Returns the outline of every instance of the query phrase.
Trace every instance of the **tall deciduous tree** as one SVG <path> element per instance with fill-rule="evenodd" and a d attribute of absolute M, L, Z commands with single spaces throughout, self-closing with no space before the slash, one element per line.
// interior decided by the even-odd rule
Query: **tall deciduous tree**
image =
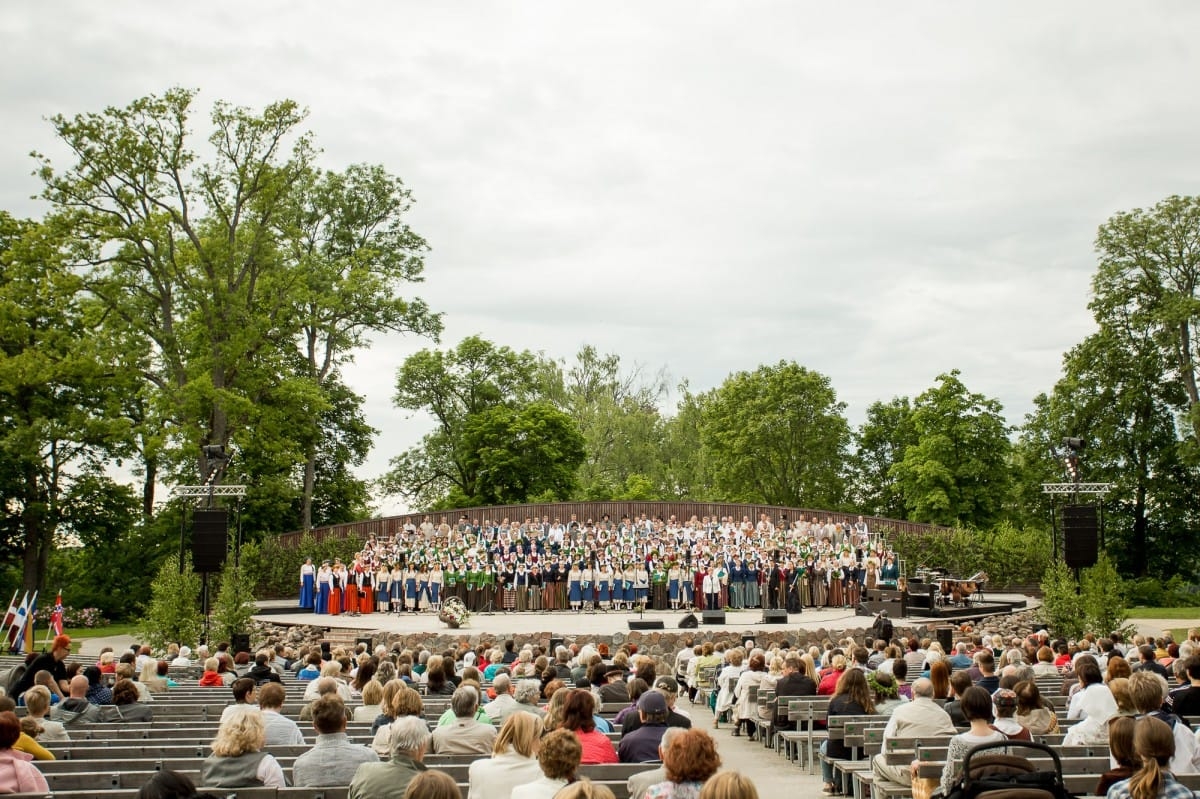
<path fill-rule="evenodd" d="M 969 391 L 960 379 L 958 369 L 937 377 L 938 382 L 915 400 L 910 420 L 917 443 L 908 446 L 902 460 L 890 469 L 903 495 L 910 519 L 938 524 L 988 526 L 1001 517 L 1010 486 L 1008 429 L 999 401 Z"/>
<path fill-rule="evenodd" d="M 866 419 L 855 434 L 855 451 L 850 459 L 852 488 L 855 504 L 864 513 L 898 519 L 907 518 L 907 508 L 892 467 L 902 461 L 909 446 L 918 442 L 911 420 L 912 404 L 908 397 L 897 397 L 886 403 L 879 401 L 873 403 L 867 408 Z"/>
<path fill-rule="evenodd" d="M 843 503 L 845 490 L 843 464 L 851 432 L 829 378 L 792 362 L 781 361 L 773 366 L 761 366 L 753 372 L 737 372 L 702 399 L 701 444 L 717 490 L 729 500 L 834 509 Z"/>
<path fill-rule="evenodd" d="M 619 354 L 601 355 L 592 345 L 585 345 L 577 354 L 572 364 L 547 363 L 545 394 L 575 420 L 586 441 L 586 456 L 578 474 L 579 492 L 589 500 L 614 499 L 630 490 L 631 485 L 654 485 L 660 481 L 664 423 L 657 405 L 667 393 L 665 373 L 661 371 L 651 376 L 638 366 L 622 370 Z"/>
<path fill-rule="evenodd" d="M 144 508 L 153 508 L 153 482 L 166 478 L 192 481 L 203 468 L 199 445 L 236 443 L 247 455 L 231 467 L 261 495 L 272 490 L 280 496 L 250 498 L 261 508 L 291 508 L 298 495 L 299 519 L 275 518 L 274 526 L 312 523 L 318 454 L 338 432 L 322 426 L 355 416 L 330 412 L 340 368 L 373 330 L 437 334 L 441 322 L 420 299 L 404 297 L 406 285 L 421 279 L 425 243 L 403 221 L 412 200 L 400 181 L 377 166 L 354 166 L 341 173 L 318 170 L 310 134 L 301 128 L 307 114 L 292 101 L 275 102 L 258 112 L 218 102 L 211 113 L 207 143 L 192 141 L 194 91 L 178 89 L 136 100 L 126 107 L 51 119 L 57 134 L 75 160 L 62 169 L 39 155 L 46 199 L 53 205 L 51 220 L 73 240 L 71 254 L 87 289 L 103 306 L 106 337 L 126 343 L 143 384 L 126 394 L 125 418 L 134 426 L 128 447 L 143 460 Z"/>
<path fill-rule="evenodd" d="M 465 463 L 477 476 L 476 493 L 466 498 L 471 505 L 512 504 L 530 501 L 561 501 L 569 498 L 577 483 L 577 471 L 585 456 L 584 439 L 573 419 L 546 401 L 536 401 L 517 407 L 497 405 L 470 416 L 465 420 L 461 450 L 466 454 Z"/>
<path fill-rule="evenodd" d="M 471 417 L 504 405 L 519 407 L 539 397 L 539 358 L 528 351 L 518 352 L 471 335 L 449 350 L 423 350 L 407 358 L 398 372 L 394 402 L 400 408 L 427 413 L 433 418 L 434 429 L 422 439 L 421 444 L 393 458 L 391 470 L 382 483 L 384 490 L 403 495 L 423 507 L 432 507 L 452 495 L 466 500 L 479 494 L 481 463 L 465 444 L 466 424 Z"/>
<path fill-rule="evenodd" d="M 104 459 L 125 433 L 124 425 L 106 414 L 112 391 L 107 365 L 99 359 L 78 279 L 63 264 L 61 242 L 50 228 L 39 223 L 17 220 L 0 211 L 0 525 L 3 547 L 21 560 L 24 587 L 31 591 L 40 587 L 55 537 L 68 517 L 83 518 L 102 482 L 85 479 L 101 470 Z"/>
<path fill-rule="evenodd" d="M 1139 209 L 1114 215 L 1099 230 L 1096 243 L 1101 265 L 1093 281 L 1093 311 L 1101 317 L 1113 312 L 1127 314 L 1133 326 L 1155 332 L 1157 342 L 1171 366 L 1171 376 L 1185 391 L 1191 459 L 1200 461 L 1200 391 L 1197 373 L 1200 360 L 1200 197 L 1170 196 L 1150 209 Z"/>

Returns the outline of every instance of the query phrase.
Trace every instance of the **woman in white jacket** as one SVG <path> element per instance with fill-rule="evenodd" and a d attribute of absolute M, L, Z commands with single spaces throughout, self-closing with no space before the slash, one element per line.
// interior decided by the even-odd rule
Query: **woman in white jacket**
<path fill-rule="evenodd" d="M 714 729 L 718 724 L 723 715 L 729 715 L 734 709 L 735 696 L 734 690 L 741 675 L 745 670 L 743 662 L 745 655 L 744 650 L 738 646 L 726 652 L 726 660 L 727 664 L 719 673 L 717 679 L 719 690 L 714 710 Z"/>
<path fill-rule="evenodd" d="M 734 736 L 739 736 L 743 725 L 745 726 L 747 735 L 751 740 L 756 740 L 758 711 L 756 693 L 751 691 L 752 687 L 761 687 L 767 684 L 768 673 L 764 654 L 759 650 L 754 650 L 749 659 L 747 669 L 740 674 L 734 689 L 736 704 Z M 756 698 L 750 698 L 753 692 Z"/>

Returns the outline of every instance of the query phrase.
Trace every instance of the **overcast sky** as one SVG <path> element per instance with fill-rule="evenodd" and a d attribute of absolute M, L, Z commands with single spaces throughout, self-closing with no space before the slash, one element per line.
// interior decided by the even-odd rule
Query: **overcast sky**
<path fill-rule="evenodd" d="M 255 2 L 239 3 L 11 2 L 0 5 L 0 206 L 18 215 L 41 215 L 29 150 L 58 154 L 45 116 L 102 109 L 177 85 L 199 88 L 201 112 L 219 99 L 256 107 L 286 96 L 307 106 L 326 169 L 378 162 L 405 180 L 417 202 L 409 222 L 432 245 L 420 294 L 445 315 L 444 347 L 474 332 L 501 344 L 569 359 L 585 342 L 705 390 L 735 371 L 786 358 L 828 375 L 856 425 L 871 401 L 921 393 L 941 372 L 958 367 L 970 389 L 999 399 L 1015 425 L 1059 376 L 1062 354 L 1093 329 L 1087 308 L 1096 228 L 1113 213 L 1200 191 L 1200 3 L 988 3 L 614 2 L 595 3 Z M 369 421 L 382 431 L 363 475 L 381 474 L 390 456 L 416 442 L 427 424 L 391 407 L 394 374 L 405 357 L 430 342 L 389 337 L 359 356 L 348 380 L 366 398 Z"/>

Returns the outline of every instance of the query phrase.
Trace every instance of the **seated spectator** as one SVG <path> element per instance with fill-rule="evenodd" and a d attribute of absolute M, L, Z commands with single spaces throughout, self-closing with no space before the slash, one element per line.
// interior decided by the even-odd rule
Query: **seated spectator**
<path fill-rule="evenodd" d="M 260 713 L 238 713 L 221 722 L 218 732 L 211 746 L 212 754 L 204 760 L 201 766 L 201 779 L 205 786 L 225 788 L 251 787 L 258 785 L 280 788 L 286 787 L 283 770 L 273 756 L 263 751 L 265 739 L 265 726 Z"/>
<path fill-rule="evenodd" d="M 665 697 L 660 691 L 650 690 L 641 695 L 638 701 L 638 708 L 640 724 L 634 731 L 622 736 L 618 749 L 618 760 L 624 763 L 643 763 L 657 760 L 659 745 L 667 728 L 667 718 L 669 711 Z"/>
<path fill-rule="evenodd" d="M 361 692 L 362 704 L 353 710 L 352 720 L 356 722 L 373 722 L 381 714 L 384 686 L 376 680 L 371 680 L 365 684 Z"/>
<path fill-rule="evenodd" d="M 82 672 L 83 676 L 87 678 L 89 685 L 86 697 L 91 704 L 100 706 L 112 704 L 113 700 L 112 690 L 103 684 L 102 674 L 97 666 L 88 666 Z"/>
<path fill-rule="evenodd" d="M 203 668 L 203 672 L 198 682 L 199 687 L 224 687 L 225 684 L 219 672 L 219 660 L 213 656 L 204 661 Z"/>
<path fill-rule="evenodd" d="M 68 727 L 75 723 L 92 723 L 100 721 L 100 712 L 99 707 L 91 704 L 86 698 L 89 685 L 88 679 L 80 673 L 70 679 L 68 697 L 52 709 L 51 714 L 52 720 L 60 721 Z"/>
<path fill-rule="evenodd" d="M 11 746 L 17 752 L 27 755 L 36 760 L 55 760 L 54 755 L 38 743 L 36 739 L 41 732 L 41 728 L 36 721 L 29 719 L 21 719 L 19 723 L 21 727 L 17 740 Z M 12 698 L 7 696 L 0 696 L 0 712 L 16 712 L 16 705 Z"/>
<path fill-rule="evenodd" d="M 559 726 L 576 734 L 583 749 L 582 764 L 618 763 L 618 756 L 608 736 L 597 729 L 594 716 L 594 698 L 590 692 L 584 689 L 568 689 L 562 700 L 562 713 Z"/>
<path fill-rule="evenodd" d="M 153 701 L 153 695 L 166 693 L 169 687 L 167 679 L 159 676 L 160 666 L 164 676 L 167 669 L 166 661 L 158 661 L 151 659 L 146 659 L 142 668 L 137 677 L 137 682 L 139 686 L 139 694 L 143 697 L 143 701 Z"/>
<path fill-rule="evenodd" d="M 510 675 L 506 672 L 500 672 L 494 677 L 492 687 L 496 697 L 483 708 L 490 723 L 497 724 L 503 723 L 507 717 L 520 710 L 513 695 L 513 686 Z"/>
<path fill-rule="evenodd" d="M 715 775 L 705 782 L 699 794 L 699 799 L 760 799 L 754 781 L 748 777 L 736 771 L 726 771 Z"/>
<path fill-rule="evenodd" d="M 492 749 L 491 758 L 473 760 L 469 767 L 469 788 L 468 799 L 509 799 L 514 788 L 537 779 L 541 771 L 535 758 L 540 744 L 541 721 L 539 717 L 519 711 L 508 716 L 501 727 Z"/>
<path fill-rule="evenodd" d="M 1176 737 L 1168 724 L 1154 717 L 1143 717 L 1135 721 L 1134 736 L 1134 749 L 1138 765 L 1136 771 L 1129 779 L 1117 782 L 1110 787 L 1107 793 L 1108 799 L 1183 799 L 1194 793 L 1178 783 L 1169 769 L 1169 764 L 1176 755 L 1175 746 Z"/>
<path fill-rule="evenodd" d="M 264 747 L 296 745 L 301 745 L 305 743 L 304 735 L 295 722 L 281 713 L 286 697 L 286 690 L 282 684 L 268 683 L 257 690 L 259 709 L 265 728 Z"/>
<path fill-rule="evenodd" d="M 185 645 L 180 647 L 178 655 L 170 661 L 169 666 L 173 668 L 187 668 L 192 665 L 191 656 L 191 648 Z"/>
<path fill-rule="evenodd" d="M 423 761 L 430 736 L 429 728 L 423 718 L 406 716 L 397 719 L 388 729 L 390 736 L 390 752 L 388 761 L 379 763 L 365 763 L 359 766 L 349 786 L 348 799 L 401 799 L 410 783 L 416 776 L 426 770 Z"/>
<path fill-rule="evenodd" d="M 128 679 L 122 679 L 117 681 L 112 691 L 113 697 L 113 707 L 103 714 L 105 721 L 120 722 L 147 722 L 153 720 L 153 709 L 150 705 L 139 702 L 139 694 L 135 683 Z"/>
<path fill-rule="evenodd" d="M 321 677 L 309 686 L 317 688 L 315 699 L 325 696 L 337 696 L 341 699 L 340 689 L 347 687 L 331 677 Z M 301 709 L 299 716 L 299 721 L 312 721 L 312 702 Z M 345 709 L 348 719 L 351 714 L 351 710 Z M 309 694 L 307 690 L 305 695 L 306 699 Z M 343 708 L 346 700 L 343 697 Z"/>
<path fill-rule="evenodd" d="M 23 734 L 16 713 L 11 710 L 0 712 L 0 793 L 19 793 L 44 792 L 49 790 L 48 783 L 40 771 L 30 762 L 32 758 L 25 753 L 15 750 L 14 746 Z"/>
<path fill-rule="evenodd" d="M 319 652 L 312 652 L 307 657 L 306 664 L 297 674 L 297 679 L 306 682 L 317 679 L 320 675 L 320 671 L 322 662 Z"/>
<path fill-rule="evenodd" d="M 45 743 L 68 742 L 70 738 L 62 722 L 47 719 L 46 715 L 50 708 L 50 692 L 44 685 L 35 685 L 27 690 L 23 696 L 26 708 L 26 718 L 37 722 L 41 727 L 42 731 L 38 739 Z"/>
<path fill-rule="evenodd" d="M 670 743 L 663 755 L 663 762 L 667 780 L 647 788 L 644 799 L 689 799 L 698 795 L 704 783 L 717 772 L 721 764 L 714 739 L 705 730 L 691 729 L 673 735 Z"/>
<path fill-rule="evenodd" d="M 546 711 L 538 705 L 541 691 L 540 683 L 534 679 L 523 679 L 517 682 L 514 692 L 514 697 L 520 710 L 534 715 L 540 718 L 545 716 Z"/>
<path fill-rule="evenodd" d="M 989 743 L 1006 741 L 1007 737 L 1001 732 L 991 727 L 992 712 L 993 708 L 992 699 L 988 692 L 978 686 L 973 686 L 966 689 L 961 698 L 962 711 L 971 726 L 968 730 L 953 736 L 950 740 L 940 782 L 940 793 L 944 796 L 948 796 L 951 789 L 960 776 L 963 758 L 973 746 Z"/>
<path fill-rule="evenodd" d="M 222 721 L 237 713 L 259 710 L 256 704 L 256 683 L 248 676 L 235 680 L 231 687 L 231 693 L 234 700 L 234 704 L 226 706 L 222 711 L 220 719 Z"/>
<path fill-rule="evenodd" d="M 404 799 L 461 799 L 461 792 L 454 778 L 444 772 L 430 769 L 417 774 L 408 785 L 404 792 Z"/>
<path fill-rule="evenodd" d="M 256 684 L 260 685 L 266 682 L 281 682 L 281 678 L 275 669 L 270 664 L 271 654 L 267 649 L 256 653 L 254 664 L 245 673 L 246 676 L 254 680 Z"/>
<path fill-rule="evenodd" d="M 1140 715 L 1154 717 L 1168 725 L 1175 740 L 1173 756 L 1169 764 L 1171 771 L 1176 774 L 1190 774 L 1200 771 L 1200 755 L 1197 751 L 1196 739 L 1191 729 L 1176 715 L 1161 710 L 1166 695 L 1166 682 L 1158 673 L 1147 669 L 1133 673 L 1129 679 L 1131 693 L 1136 710 Z"/>
<path fill-rule="evenodd" d="M 352 780 L 359 765 L 366 763 L 379 763 L 379 757 L 371 748 L 358 744 L 351 743 L 346 734 L 346 709 L 341 699 L 333 694 L 318 698 L 311 703 L 313 724 L 318 736 L 312 749 L 296 758 L 293 767 L 293 785 L 300 787 L 334 787 L 348 785 Z"/>
<path fill-rule="evenodd" d="M 498 733 L 490 722 L 480 722 L 476 717 L 479 707 L 479 695 L 474 687 L 465 685 L 455 691 L 451 698 L 450 710 L 454 717 L 453 723 L 443 726 L 439 726 L 432 736 L 432 752 L 439 754 L 486 754 L 492 751 Z"/>
<path fill-rule="evenodd" d="M 1109 720 L 1108 736 L 1110 759 L 1117 764 L 1101 775 L 1093 793 L 1097 796 L 1105 796 L 1110 788 L 1116 783 L 1130 778 L 1137 771 L 1137 761 L 1134 749 L 1134 740 L 1135 720 L 1130 716 L 1115 716 Z"/>
<path fill-rule="evenodd" d="M 541 775 L 530 782 L 514 787 L 511 794 L 511 799 L 552 799 L 559 790 L 575 779 L 582 755 L 582 747 L 577 737 L 569 731 L 560 729 L 551 732 L 542 737 L 537 757 Z"/>
<path fill-rule="evenodd" d="M 1035 681 L 1022 681 L 1013 688 L 1017 698 L 1017 707 L 1014 719 L 1034 736 L 1040 736 L 1058 731 L 1057 715 L 1053 705 L 1043 699 Z"/>
<path fill-rule="evenodd" d="M 1029 730 L 1023 727 L 1015 718 L 1018 700 L 1014 691 L 1004 688 L 1000 688 L 992 694 L 994 720 L 991 728 L 1002 732 L 1009 740 L 1018 740 L 1031 741 L 1032 737 Z"/>

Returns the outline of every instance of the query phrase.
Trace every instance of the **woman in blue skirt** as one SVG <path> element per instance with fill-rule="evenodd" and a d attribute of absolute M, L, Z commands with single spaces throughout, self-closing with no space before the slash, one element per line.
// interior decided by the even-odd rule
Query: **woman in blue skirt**
<path fill-rule="evenodd" d="M 400 565 L 396 564 L 393 568 L 390 575 L 391 608 L 394 613 L 400 613 L 403 607 L 404 601 L 404 590 L 403 571 Z"/>
<path fill-rule="evenodd" d="M 417 588 L 417 573 L 411 565 L 405 570 L 404 577 L 405 583 L 404 587 L 406 600 L 406 609 L 413 614 L 417 611 L 417 603 L 418 599 Z"/>
<path fill-rule="evenodd" d="M 329 561 L 324 561 L 317 573 L 316 583 L 318 592 L 314 612 L 320 614 L 324 614 L 328 612 L 328 606 L 330 599 L 332 587 L 332 572 Z"/>
<path fill-rule="evenodd" d="M 300 572 L 300 586 L 299 607 L 309 610 L 314 609 L 315 595 L 315 570 L 311 558 L 306 558 Z"/>
<path fill-rule="evenodd" d="M 680 596 L 680 586 L 681 572 L 678 566 L 672 563 L 669 568 L 667 573 L 668 583 L 668 597 L 671 609 L 678 609 Z"/>
<path fill-rule="evenodd" d="M 570 607 L 577 612 L 581 609 L 582 598 L 582 572 L 579 564 L 572 564 L 567 578 L 568 586 L 568 594 Z"/>
<path fill-rule="evenodd" d="M 381 613 L 387 613 L 389 609 L 391 597 L 391 573 L 387 563 L 381 563 L 375 577 L 375 588 L 376 610 Z"/>
<path fill-rule="evenodd" d="M 598 589 L 597 596 L 600 607 L 605 610 L 608 610 L 611 600 L 611 588 L 613 575 L 609 565 L 606 564 L 600 568 L 597 574 Z"/>

